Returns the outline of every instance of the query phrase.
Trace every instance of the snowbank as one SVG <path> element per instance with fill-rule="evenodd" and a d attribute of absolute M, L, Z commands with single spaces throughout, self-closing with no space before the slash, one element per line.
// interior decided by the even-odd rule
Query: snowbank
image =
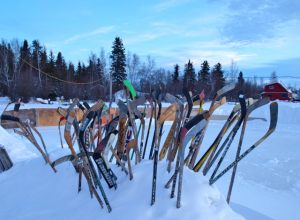
<path fill-rule="evenodd" d="M 64 163 L 57 167 L 58 173 L 53 173 L 49 166 L 45 165 L 41 156 L 34 153 L 34 147 L 25 138 L 17 137 L 0 127 L 0 143 L 4 144 L 15 165 L 8 171 L 0 175 L 0 219 L 29 220 L 34 219 L 52 220 L 53 219 L 104 219 L 108 220 L 112 219 L 148 220 L 152 219 L 163 220 L 180 220 L 185 219 L 210 220 L 223 220 L 221 219 L 239 220 L 244 218 L 234 212 L 227 204 L 224 198 L 217 188 L 209 186 L 207 178 L 186 169 L 184 171 L 182 202 L 182 208 L 176 209 L 176 199 L 170 199 L 170 189 L 165 189 L 164 184 L 169 179 L 171 174 L 166 172 L 166 161 L 159 162 L 157 181 L 157 192 L 156 203 L 150 207 L 152 171 L 153 162 L 146 160 L 133 167 L 134 174 L 134 178 L 131 182 L 126 175 L 116 165 L 112 165 L 112 168 L 118 177 L 118 190 L 108 189 L 104 181 L 102 182 L 113 210 L 109 214 L 105 208 L 101 209 L 95 198 L 91 200 L 86 181 L 82 182 L 82 192 L 77 193 L 77 186 L 78 176 L 75 172 L 71 163 Z M 50 150 L 51 158 L 55 159 L 68 152 L 67 148 L 61 149 L 58 144 L 52 148 L 50 143 Z M 45 138 L 47 143 L 57 137 L 57 133 Z"/>
<path fill-rule="evenodd" d="M 171 174 L 166 172 L 166 165 L 165 161 L 160 162 L 158 167 L 157 186 L 157 195 L 155 204 L 151 207 L 150 204 L 151 195 L 152 161 L 143 161 L 142 163 L 134 167 L 134 177 L 133 181 L 129 181 L 123 174 L 119 174 L 122 178 L 119 182 L 119 189 L 110 196 L 110 197 L 114 211 L 110 214 L 105 214 L 105 219 L 116 219 L 120 217 L 120 213 L 126 213 L 123 219 L 143 219 L 147 220 L 154 219 L 196 219 L 200 220 L 215 219 L 244 219 L 232 211 L 216 187 L 209 187 L 207 179 L 187 169 L 184 172 L 182 202 L 182 207 L 179 209 L 176 208 L 176 198 L 170 200 L 170 189 L 165 189 L 164 184 L 169 179 Z M 128 211 L 127 204 L 131 204 L 132 209 Z"/>
<path fill-rule="evenodd" d="M 277 101 L 278 105 L 278 125 L 282 124 L 286 124 L 293 125 L 291 124 L 299 125 L 300 123 L 300 103 L 294 103 L 282 101 Z M 266 105 L 254 111 L 251 115 L 253 117 L 262 117 L 268 120 L 269 120 L 270 115 L 269 110 L 269 105 Z"/>
<path fill-rule="evenodd" d="M 8 97 L 7 97 L 0 97 L 0 104 L 6 104 L 11 101 L 10 100 Z"/>
<path fill-rule="evenodd" d="M 300 124 L 300 103 L 295 103 L 283 101 L 276 101 L 278 104 L 278 124 Z M 269 105 L 266 105 L 256 110 L 251 113 L 251 117 L 254 118 L 261 118 L 266 119 L 268 122 L 270 117 L 269 109 Z M 229 115 L 234 106 L 234 102 L 228 102 L 217 109 L 215 110 L 214 115 Z M 210 102 L 204 104 L 203 108 L 207 110 L 210 106 Z"/>
<path fill-rule="evenodd" d="M 41 219 L 45 220 L 60 219 L 100 219 L 113 220 L 117 219 L 130 220 L 148 220 L 152 219 L 163 220 L 180 220 L 185 219 L 210 220 L 219 220 L 223 219 L 238 220 L 244 219 L 233 211 L 227 204 L 220 192 L 214 187 L 210 187 L 207 180 L 185 169 L 185 173 L 182 203 L 182 208 L 176 209 L 176 199 L 169 199 L 170 190 L 165 189 L 163 185 L 170 175 L 166 173 L 164 163 L 160 163 L 158 170 L 157 195 L 155 204 L 150 206 L 151 183 L 152 171 L 152 161 L 145 161 L 134 167 L 134 178 L 131 182 L 117 167 L 113 166 L 113 170 L 117 172 L 118 180 L 118 190 L 110 190 L 105 187 L 107 195 L 113 209 L 111 213 L 107 212 L 106 208 L 101 209 L 96 200 L 90 198 L 87 185 L 83 180 L 83 185 L 82 192 L 77 193 L 77 178 L 71 163 L 65 163 L 58 167 L 58 173 L 54 174 L 47 166 L 43 166 L 39 161 L 33 160 L 20 167 L 15 167 L 5 174 L 7 175 L 4 180 L 0 178 L 1 189 L 0 190 L 0 200 L 1 206 L 0 219 L 12 219 L 16 220 L 21 219 Z M 17 211 L 14 207 L 18 207 Z"/>
<path fill-rule="evenodd" d="M 21 141 L 15 137 L 15 134 L 11 134 L 6 131 L 1 125 L 0 127 L 0 143 L 4 146 L 13 162 L 14 163 L 30 159 L 30 158 L 34 158 L 39 156 L 32 150 L 28 147 Z M 31 147 L 34 148 L 34 146 Z"/>

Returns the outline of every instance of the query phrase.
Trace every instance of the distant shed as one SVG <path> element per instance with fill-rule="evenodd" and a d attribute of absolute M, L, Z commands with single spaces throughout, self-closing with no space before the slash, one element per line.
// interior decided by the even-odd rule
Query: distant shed
<path fill-rule="evenodd" d="M 263 97 L 269 97 L 271 101 L 272 100 L 283 100 L 292 101 L 293 97 L 291 92 L 280 83 L 276 82 L 277 83 L 273 83 L 266 85 L 265 84 L 264 91 L 262 94 Z"/>

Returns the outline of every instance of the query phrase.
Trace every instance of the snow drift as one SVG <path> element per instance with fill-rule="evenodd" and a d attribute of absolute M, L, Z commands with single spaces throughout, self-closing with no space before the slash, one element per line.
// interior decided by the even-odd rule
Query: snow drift
<path fill-rule="evenodd" d="M 243 218 L 231 210 L 223 197 L 217 188 L 209 186 L 207 179 L 186 169 L 184 175 L 182 204 L 182 208 L 176 209 L 176 199 L 169 199 L 170 191 L 164 188 L 164 184 L 170 176 L 166 171 L 166 164 L 164 161 L 159 163 L 158 171 L 157 194 L 156 202 L 151 208 L 150 201 L 152 170 L 152 161 L 145 161 L 133 167 L 134 173 L 134 178 L 131 182 L 126 175 L 116 165 L 111 166 L 118 176 L 118 190 L 113 190 L 105 189 L 113 210 L 110 214 L 106 209 L 101 209 L 99 205 L 95 199 L 91 199 L 86 182 L 83 179 L 83 188 L 81 193 L 77 194 L 77 183 L 78 177 L 71 163 L 64 163 L 57 167 L 58 173 L 54 174 L 50 168 L 44 162 L 41 156 L 33 152 L 34 147 L 28 142 L 19 140 L 22 139 L 9 133 L 0 126 L 0 143 L 4 143 L 15 165 L 13 168 L 0 175 L 0 202 L 1 206 L 0 219 L 31 219 L 52 219 L 116 219 L 120 218 L 124 219 L 170 219 L 174 220 L 178 219 L 221 219 L 225 219 L 238 220 Z M 56 148 L 51 154 L 51 158 L 55 158 L 60 156 L 62 152 L 68 152 L 68 149 L 60 149 Z M 101 182 L 105 185 L 104 181 Z"/>
<path fill-rule="evenodd" d="M 38 157 L 38 156 L 34 151 L 34 150 L 29 148 L 26 146 L 25 145 L 22 140 L 18 139 L 16 134 L 11 134 L 6 131 L 1 125 L 0 127 L 0 143 L 4 146 L 8 153 L 14 163 Z M 34 148 L 33 144 L 32 147 L 33 148 Z"/>

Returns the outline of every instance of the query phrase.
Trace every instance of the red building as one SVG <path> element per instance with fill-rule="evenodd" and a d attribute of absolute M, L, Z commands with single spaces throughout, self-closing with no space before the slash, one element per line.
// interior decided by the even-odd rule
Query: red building
<path fill-rule="evenodd" d="M 263 97 L 269 97 L 271 101 L 272 100 L 286 100 L 291 101 L 292 99 L 292 93 L 286 88 L 281 84 L 279 83 L 271 83 L 273 84 L 269 84 L 264 87 L 264 91 L 262 94 Z"/>

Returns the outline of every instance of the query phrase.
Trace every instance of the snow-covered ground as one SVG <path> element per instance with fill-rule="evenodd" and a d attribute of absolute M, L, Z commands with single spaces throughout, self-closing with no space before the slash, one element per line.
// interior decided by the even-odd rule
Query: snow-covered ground
<path fill-rule="evenodd" d="M 134 180 L 130 181 L 116 166 L 112 167 L 118 176 L 118 187 L 116 191 L 106 189 L 113 211 L 109 215 L 106 210 L 101 210 L 95 199 L 90 199 L 86 184 L 83 185 L 83 191 L 77 195 L 77 177 L 71 164 L 67 163 L 60 165 L 56 174 L 48 167 L 35 149 L 28 141 L 9 130 L 9 134 L 0 127 L 0 143 L 6 146 L 15 164 L 12 169 L 0 174 L 0 219 L 80 219 L 84 218 L 123 219 L 242 219 L 242 217 L 234 213 L 225 202 L 230 175 L 230 171 L 210 188 L 208 184 L 208 179 L 211 173 L 204 177 L 201 172 L 195 173 L 185 168 L 184 181 L 182 208 L 176 209 L 174 200 L 169 199 L 169 191 L 162 186 L 170 176 L 165 170 L 166 162 L 161 160 L 158 169 L 157 199 L 154 206 L 150 207 L 150 200 L 152 169 L 152 162 L 147 160 L 133 167 L 134 171 Z M 300 208 L 300 151 L 299 147 L 300 135 L 300 104 L 293 103 L 279 102 L 279 119 L 277 128 L 272 135 L 247 157 L 239 163 L 230 205 L 232 209 L 247 219 L 263 220 L 276 219 L 300 219 L 297 208 Z M 252 116 L 265 118 L 267 120 L 251 120 L 247 125 L 243 147 L 243 150 L 249 147 L 265 133 L 269 125 L 269 118 L 268 105 L 254 112 Z M 69 154 L 67 147 L 61 150 L 57 127 L 44 127 L 40 129 L 50 153 L 51 159 L 55 159 L 63 155 Z M 224 121 L 211 121 L 208 128 L 200 153 L 204 152 L 211 143 L 223 125 Z M 234 157 L 239 135 L 238 134 L 221 168 L 226 166 Z M 228 114 L 234 105 L 229 103 L 217 110 L 215 114 Z M 163 140 L 168 133 L 171 123 L 166 122 Z"/>
<path fill-rule="evenodd" d="M 0 219 L 12 220 L 23 219 L 31 220 L 36 219 L 112 219 L 118 219 L 121 215 L 123 219 L 206 219 L 228 219 L 239 220 L 244 218 L 232 211 L 217 188 L 209 186 L 206 178 L 199 178 L 191 171 L 185 170 L 184 191 L 182 203 L 182 208 L 176 209 L 176 200 L 169 198 L 169 190 L 166 190 L 163 186 L 170 176 L 166 171 L 166 167 L 164 163 L 160 163 L 158 170 L 157 195 L 156 202 L 152 208 L 150 204 L 151 183 L 152 165 L 152 161 L 147 160 L 134 167 L 134 179 L 130 182 L 128 178 L 117 166 L 113 165 L 113 170 L 117 173 L 118 179 L 118 188 L 116 191 L 105 188 L 113 210 L 110 214 L 104 209 L 100 209 L 100 207 L 95 199 L 91 199 L 89 194 L 87 184 L 83 183 L 83 189 L 81 193 L 77 194 L 77 182 L 78 178 L 71 163 L 65 163 L 57 167 L 58 171 L 56 174 L 46 165 L 33 146 L 26 140 L 11 132 L 6 131 L 0 126 L 0 143 L 4 144 L 8 152 L 15 164 L 12 169 L 0 174 Z M 67 148 L 60 149 L 57 127 L 39 128 L 45 138 L 52 160 L 70 152 Z"/>
<path fill-rule="evenodd" d="M 279 120 L 275 132 L 253 152 L 239 163 L 237 171 L 237 176 L 231 199 L 233 209 L 246 216 L 253 210 L 267 216 L 264 218 L 253 217 L 248 219 L 300 219 L 298 212 L 300 205 L 300 150 L 299 146 L 300 138 L 300 104 L 279 102 Z M 259 120 L 253 120 L 248 122 L 244 140 L 243 149 L 248 148 L 265 133 L 270 123 Z M 208 129 L 206 138 L 204 143 L 211 143 L 215 135 L 215 129 L 220 128 L 222 123 L 213 120 Z M 217 187 L 226 195 L 230 178 L 231 172 L 228 172 L 220 181 L 216 183 Z M 231 150 L 222 167 L 224 167 L 229 164 L 229 160 L 232 161 L 235 155 L 238 138 L 236 138 L 232 145 Z M 253 112 L 253 116 L 268 118 L 268 108 L 267 106 Z"/>

